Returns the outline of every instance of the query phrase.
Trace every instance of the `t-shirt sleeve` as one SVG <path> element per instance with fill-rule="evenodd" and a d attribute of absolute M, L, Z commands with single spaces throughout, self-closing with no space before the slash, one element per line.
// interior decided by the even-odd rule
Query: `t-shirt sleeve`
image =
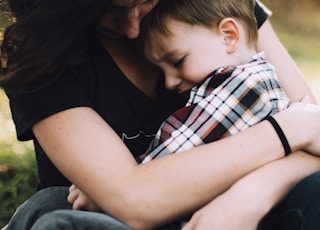
<path fill-rule="evenodd" d="M 268 18 L 272 13 L 265 5 L 258 0 L 256 0 L 255 9 L 255 14 L 257 21 L 258 27 L 259 29 L 262 25 Z"/>
<path fill-rule="evenodd" d="M 52 79 L 42 80 L 46 84 L 38 84 L 37 87 L 21 90 L 5 90 L 10 100 L 10 106 L 13 120 L 16 128 L 17 138 L 21 141 L 25 141 L 33 139 L 32 127 L 38 122 L 45 118 L 58 112 L 72 108 L 84 106 L 89 106 L 89 101 L 87 98 L 86 93 L 80 83 L 80 80 L 66 73 Z"/>

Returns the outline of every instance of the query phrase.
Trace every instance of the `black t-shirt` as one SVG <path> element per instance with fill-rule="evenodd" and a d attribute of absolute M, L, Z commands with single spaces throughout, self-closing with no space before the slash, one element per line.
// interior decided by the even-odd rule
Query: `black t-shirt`
<path fill-rule="evenodd" d="M 72 108 L 79 107 L 90 107 L 96 111 L 115 131 L 127 146 L 134 156 L 136 157 L 145 151 L 155 133 L 164 119 L 171 113 L 178 108 L 183 106 L 185 101 L 177 93 L 166 91 L 163 86 L 163 84 L 159 84 L 159 91 L 161 95 L 158 100 L 153 100 L 141 91 L 128 80 L 119 69 L 102 45 L 101 45 L 98 40 L 92 39 L 87 56 L 87 61 L 80 66 L 76 66 L 54 76 L 43 77 L 33 89 L 25 90 L 14 90 L 6 91 L 9 98 L 13 118 L 16 128 L 18 139 L 22 141 L 29 140 L 33 140 L 35 148 L 40 182 L 39 189 L 52 186 L 69 186 L 70 182 L 61 174 L 51 162 L 35 138 L 31 129 L 34 124 L 47 117 L 61 111 Z M 268 15 L 262 8 L 257 5 L 255 11 L 258 21 L 258 25 L 262 25 Z"/>

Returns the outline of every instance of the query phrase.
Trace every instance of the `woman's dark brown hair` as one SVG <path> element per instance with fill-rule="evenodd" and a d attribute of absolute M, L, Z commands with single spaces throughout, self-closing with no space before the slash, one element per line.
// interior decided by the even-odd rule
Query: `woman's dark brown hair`
<path fill-rule="evenodd" d="M 107 8 L 111 1 L 105 0 L 8 0 L 8 4 L 16 21 L 6 29 L 4 35 L 4 39 L 1 46 L 1 60 L 0 87 L 19 87 L 24 86 L 34 79 L 46 75 L 56 73 L 69 66 L 81 63 L 83 60 L 89 38 L 94 35 L 94 29 L 97 22 Z"/>

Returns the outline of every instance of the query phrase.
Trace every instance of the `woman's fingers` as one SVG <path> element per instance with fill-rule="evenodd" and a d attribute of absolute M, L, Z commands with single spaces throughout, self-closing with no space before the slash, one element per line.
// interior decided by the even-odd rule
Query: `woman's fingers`
<path fill-rule="evenodd" d="M 302 98 L 301 103 L 302 103 L 306 104 L 311 103 L 310 97 L 308 96 L 306 96 Z"/>

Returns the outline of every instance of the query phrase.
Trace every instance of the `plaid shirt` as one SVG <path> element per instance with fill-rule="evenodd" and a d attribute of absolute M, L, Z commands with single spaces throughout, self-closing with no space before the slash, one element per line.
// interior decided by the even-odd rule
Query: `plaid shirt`
<path fill-rule="evenodd" d="M 287 108 L 289 101 L 278 79 L 273 66 L 266 61 L 263 53 L 259 53 L 250 58 L 247 62 L 238 66 L 229 66 L 217 69 L 200 85 L 193 87 L 190 93 L 190 98 L 186 106 L 176 111 L 164 121 L 157 133 L 155 138 L 150 145 L 146 153 L 141 157 L 145 163 L 155 158 L 182 151 L 232 135 L 247 128 L 256 124 L 267 117 Z"/>

